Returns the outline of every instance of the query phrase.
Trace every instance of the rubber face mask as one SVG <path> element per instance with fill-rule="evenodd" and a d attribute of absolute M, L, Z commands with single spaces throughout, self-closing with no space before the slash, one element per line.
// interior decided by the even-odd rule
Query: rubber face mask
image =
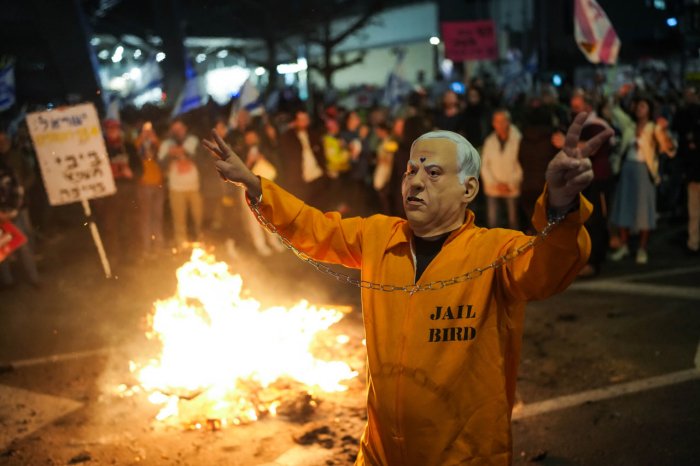
<path fill-rule="evenodd" d="M 449 139 L 439 138 L 418 140 L 413 146 L 402 185 L 402 195 L 404 208 L 410 225 L 416 235 L 422 237 L 435 236 L 456 229 L 463 223 L 467 204 L 471 198 L 468 194 L 465 184 L 460 183 L 457 159 L 457 145 Z"/>

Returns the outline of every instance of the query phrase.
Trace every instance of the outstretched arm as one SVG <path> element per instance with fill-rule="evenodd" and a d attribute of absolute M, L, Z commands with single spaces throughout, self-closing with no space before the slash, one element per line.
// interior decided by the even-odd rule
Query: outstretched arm
<path fill-rule="evenodd" d="M 229 182 L 242 186 L 246 190 L 249 197 L 255 200 L 259 199 L 262 193 L 261 180 L 249 170 L 244 163 L 224 141 L 219 135 L 212 131 L 212 135 L 213 141 L 205 140 L 202 141 L 205 148 L 211 152 L 217 159 L 215 163 L 216 168 L 223 180 Z"/>
<path fill-rule="evenodd" d="M 293 244 L 298 250 L 319 261 L 342 264 L 347 267 L 358 268 L 361 264 L 363 220 L 359 217 L 344 219 L 336 212 L 324 213 L 307 205 L 269 180 L 259 178 L 248 169 L 245 164 L 225 142 L 218 135 L 212 134 L 214 141 L 204 140 L 203 145 L 217 158 L 215 165 L 222 179 L 243 187 L 246 191 L 251 204 L 257 204 L 260 213 L 276 228 L 279 233 Z"/>
<path fill-rule="evenodd" d="M 501 274 L 507 290 L 518 300 L 542 299 L 564 290 L 576 277 L 578 272 L 587 262 L 590 251 L 590 239 L 583 225 L 591 213 L 592 205 L 579 194 L 592 182 L 593 174 L 589 157 L 613 134 L 610 130 L 603 131 L 584 144 L 579 142 L 580 134 L 586 115 L 580 113 L 569 128 L 562 150 L 549 163 L 546 174 L 547 189 L 537 202 L 533 221 L 534 227 L 541 231 L 547 223 L 547 212 L 554 211 L 556 216 L 567 214 L 556 227 L 551 230 L 543 241 L 517 258 L 502 269 Z M 531 240 L 528 236 L 520 235 L 512 238 L 501 252 L 512 254 Z"/>

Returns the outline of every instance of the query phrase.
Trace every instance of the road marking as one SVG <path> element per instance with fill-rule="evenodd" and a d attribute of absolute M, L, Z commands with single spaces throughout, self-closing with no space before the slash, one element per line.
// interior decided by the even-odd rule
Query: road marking
<path fill-rule="evenodd" d="M 636 283 L 628 283 L 624 281 L 612 280 L 601 281 L 578 282 L 569 287 L 570 290 L 583 291 L 599 291 L 651 296 L 659 296 L 684 299 L 696 300 L 700 300 L 700 289 L 696 288 Z"/>
<path fill-rule="evenodd" d="M 0 363 L 0 368 L 8 368 L 15 369 L 32 366 L 66 361 L 91 357 L 98 355 L 106 354 L 116 349 L 115 347 L 108 347 L 91 350 L 57 354 L 42 357 L 18 360 L 7 363 Z"/>
<path fill-rule="evenodd" d="M 698 367 L 691 369 L 634 381 L 591 390 L 524 405 L 512 414 L 512 420 L 525 418 L 581 405 L 588 402 L 600 401 L 625 395 L 681 383 L 692 380 L 700 379 L 700 369 Z M 698 356 L 695 363 L 698 364 Z"/>
<path fill-rule="evenodd" d="M 62 417 L 82 407 L 83 403 L 68 399 L 33 392 L 23 389 L 8 386 L 0 385 L 0 450 L 3 450 L 14 441 L 27 436 Z"/>

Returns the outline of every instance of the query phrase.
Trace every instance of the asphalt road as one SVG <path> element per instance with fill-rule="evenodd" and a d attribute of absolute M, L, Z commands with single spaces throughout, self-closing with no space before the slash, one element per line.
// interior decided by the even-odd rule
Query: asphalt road
<path fill-rule="evenodd" d="M 276 418 L 214 432 L 187 432 L 153 422 L 154 408 L 138 398 L 116 398 L 112 389 L 126 380 L 128 360 L 145 350 L 146 317 L 154 301 L 172 295 L 176 283 L 174 270 L 188 258 L 166 253 L 153 262 L 122 261 L 111 281 L 104 278 L 86 227 L 66 224 L 43 241 L 40 266 L 44 281 L 40 290 L 22 282 L 0 294 L 0 464 L 273 464 L 280 465 L 351 464 L 363 423 L 363 384 L 360 377 L 344 396 L 328 396 L 310 418 L 294 422 Z M 514 464 L 571 465 L 694 465 L 700 462 L 700 259 L 683 253 L 683 225 L 662 225 L 652 237 L 649 265 L 639 267 L 631 260 L 606 265 L 598 278 L 578 281 L 562 295 L 528 305 L 518 390 L 521 402 L 513 415 Z M 350 305 L 355 309 L 341 325 L 357 347 L 362 334 L 358 291 L 323 276 L 288 253 L 264 259 L 256 258 L 243 243 L 234 266 L 252 292 L 264 304 L 289 304 L 303 297 L 311 302 Z M 294 440 L 318 427 L 325 428 L 332 445 L 301 445 Z M 218 258 L 230 259 L 216 237 Z"/>

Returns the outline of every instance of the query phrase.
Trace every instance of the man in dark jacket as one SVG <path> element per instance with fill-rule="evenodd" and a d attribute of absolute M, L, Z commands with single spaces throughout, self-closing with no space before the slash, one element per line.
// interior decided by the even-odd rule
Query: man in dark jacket
<path fill-rule="evenodd" d="M 290 127 L 282 136 L 280 149 L 283 168 L 283 186 L 307 203 L 319 208 L 324 207 L 320 201 L 327 189 L 327 180 L 325 168 L 325 157 L 321 140 L 320 134 L 310 130 L 310 118 L 308 113 L 302 109 L 295 113 L 295 118 Z"/>
<path fill-rule="evenodd" d="M 688 206 L 688 239 L 687 244 L 688 250 L 692 253 L 700 253 L 700 100 L 694 87 L 690 87 L 685 90 L 683 107 L 679 110 L 674 120 L 674 130 L 679 136 L 678 156 L 683 166 L 687 184 Z"/>

